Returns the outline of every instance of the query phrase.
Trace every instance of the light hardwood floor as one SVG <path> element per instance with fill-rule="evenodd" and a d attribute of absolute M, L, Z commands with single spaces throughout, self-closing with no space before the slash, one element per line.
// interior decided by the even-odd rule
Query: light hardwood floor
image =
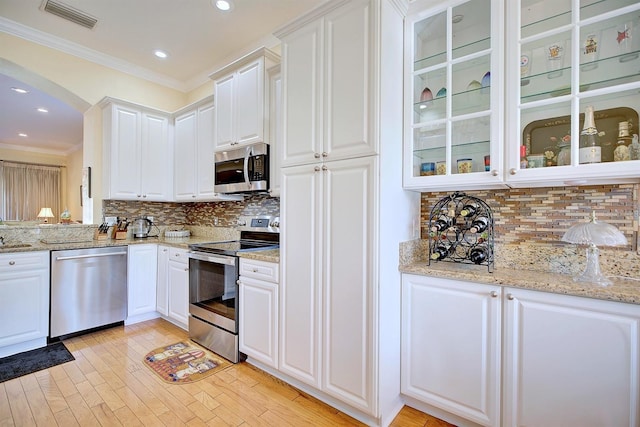
<path fill-rule="evenodd" d="M 236 426 L 357 426 L 362 424 L 352 418 L 245 363 L 235 364 L 223 369 L 209 377 L 191 384 L 175 385 L 162 382 L 141 362 L 148 352 L 158 347 L 187 339 L 187 333 L 166 321 L 159 319 L 128 326 L 120 326 L 63 341 L 77 360 L 11 380 L 0 384 L 0 426 L 119 426 L 205 426 L 231 425 Z M 451 425 L 406 406 L 393 422 L 392 426 L 449 426 Z"/>

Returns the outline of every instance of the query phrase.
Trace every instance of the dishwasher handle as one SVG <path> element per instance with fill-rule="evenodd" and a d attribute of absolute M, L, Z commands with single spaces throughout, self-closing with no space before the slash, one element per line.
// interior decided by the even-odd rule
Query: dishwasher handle
<path fill-rule="evenodd" d="M 55 260 L 58 261 L 66 260 L 81 259 L 90 258 L 105 257 L 112 256 L 125 255 L 128 253 L 126 252 L 108 252 L 110 253 L 90 254 L 70 256 L 64 256 L 56 257 Z"/>

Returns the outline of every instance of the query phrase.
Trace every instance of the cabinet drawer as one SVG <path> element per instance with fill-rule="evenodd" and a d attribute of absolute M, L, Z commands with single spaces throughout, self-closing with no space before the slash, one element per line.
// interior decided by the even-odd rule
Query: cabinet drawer
<path fill-rule="evenodd" d="M 47 268 L 49 264 L 49 251 L 39 251 L 37 252 L 21 252 L 5 254 L 0 254 L 0 273 L 3 273 L 17 270 L 38 269 Z"/>
<path fill-rule="evenodd" d="M 242 258 L 240 260 L 240 276 L 249 277 L 258 279 L 274 283 L 279 283 L 279 264 L 275 263 L 256 260 L 250 260 Z"/>
<path fill-rule="evenodd" d="M 179 248 L 171 247 L 169 249 L 169 260 L 179 262 L 184 264 L 188 264 L 188 250 L 183 249 Z"/>

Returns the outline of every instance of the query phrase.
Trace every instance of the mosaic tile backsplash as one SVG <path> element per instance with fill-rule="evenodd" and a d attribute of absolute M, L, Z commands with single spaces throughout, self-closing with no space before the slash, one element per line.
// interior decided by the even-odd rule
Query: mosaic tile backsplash
<path fill-rule="evenodd" d="M 496 268 L 524 269 L 569 274 L 577 273 L 584 268 L 585 248 L 561 242 L 561 238 L 567 229 L 575 223 L 587 221 L 593 209 L 598 219 L 616 226 L 627 238 L 629 245 L 615 248 L 601 248 L 601 268 L 605 274 L 633 277 L 640 277 L 640 256 L 638 252 L 638 185 L 634 184 L 575 187 L 558 187 L 468 191 L 464 193 L 484 200 L 491 208 L 494 216 L 495 258 Z M 411 243 L 401 247 L 401 255 L 408 263 L 426 259 L 428 232 L 428 223 L 431 210 L 439 200 L 452 193 L 434 192 L 421 194 L 421 241 Z"/>
<path fill-rule="evenodd" d="M 231 227 L 236 226 L 236 221 L 239 216 L 252 216 L 261 214 L 279 216 L 279 198 L 274 198 L 267 195 L 252 195 L 246 197 L 241 201 L 208 202 L 196 203 L 174 203 L 103 200 L 103 216 L 114 216 L 125 217 L 131 220 L 144 215 L 154 217 L 154 224 L 161 226 L 198 226 Z"/>

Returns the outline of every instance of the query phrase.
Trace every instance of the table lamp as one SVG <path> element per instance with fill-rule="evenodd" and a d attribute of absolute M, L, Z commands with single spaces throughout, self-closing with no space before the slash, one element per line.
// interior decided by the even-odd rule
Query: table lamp
<path fill-rule="evenodd" d="M 579 275 L 573 277 L 574 281 L 579 282 L 591 283 L 606 287 L 612 283 L 608 278 L 601 274 L 599 262 L 599 250 L 596 245 L 605 246 L 615 246 L 628 244 L 626 237 L 614 226 L 606 223 L 597 221 L 595 211 L 592 211 L 590 221 L 573 225 L 566 231 L 561 240 L 565 242 L 588 245 L 586 249 L 586 263 L 585 270 Z"/>
<path fill-rule="evenodd" d="M 47 222 L 48 224 L 48 218 L 53 218 L 54 216 L 51 208 L 44 207 L 43 209 L 42 207 L 37 217 L 40 218 L 44 218 L 43 222 L 46 224 Z"/>

